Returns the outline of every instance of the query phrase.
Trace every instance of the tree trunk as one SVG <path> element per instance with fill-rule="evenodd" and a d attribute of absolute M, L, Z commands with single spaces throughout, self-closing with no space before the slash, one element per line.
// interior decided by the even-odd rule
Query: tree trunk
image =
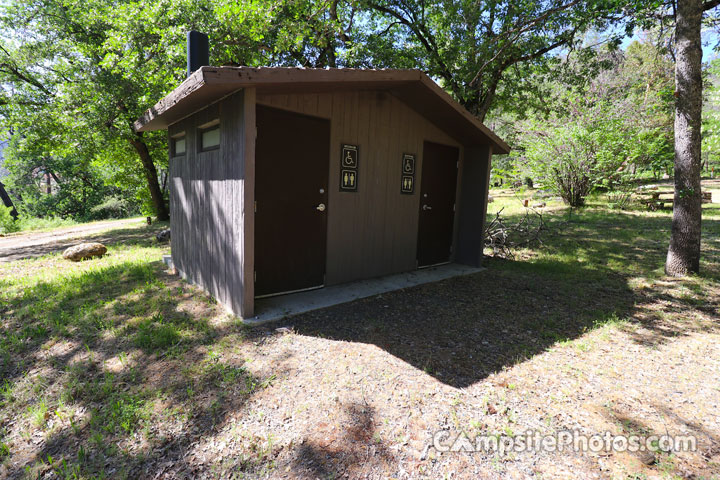
<path fill-rule="evenodd" d="M 139 155 L 150 192 L 156 215 L 158 220 L 164 221 L 169 220 L 169 212 L 159 185 L 157 170 L 151 157 L 147 146 L 142 138 L 142 133 L 136 133 L 134 137 L 129 140 Z"/>
<path fill-rule="evenodd" d="M 701 170 L 701 132 L 702 80 L 701 63 L 702 59 L 701 36 L 701 25 L 703 9 L 702 0 L 679 0 L 676 17 L 676 102 L 674 127 L 675 137 L 675 155 L 674 178 L 675 186 L 672 228 L 665 269 L 667 275 L 680 276 L 699 272 L 700 254 L 702 205 L 700 176 Z"/>

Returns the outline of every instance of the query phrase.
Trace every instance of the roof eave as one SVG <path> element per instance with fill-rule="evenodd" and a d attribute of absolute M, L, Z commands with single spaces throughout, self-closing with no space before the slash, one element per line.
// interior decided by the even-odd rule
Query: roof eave
<path fill-rule="evenodd" d="M 372 71 L 351 69 L 323 70 L 294 68 L 202 67 L 193 73 L 175 89 L 135 122 L 134 126 L 137 132 L 161 130 L 216 101 L 234 92 L 248 87 L 300 91 L 327 85 L 333 85 L 339 88 L 351 88 L 371 85 L 376 88 L 388 88 L 422 114 L 432 119 L 434 112 L 442 111 L 445 117 L 461 127 L 465 144 L 469 138 L 472 143 L 491 143 L 494 153 L 509 153 L 510 147 L 457 102 L 428 76 L 417 70 L 376 70 Z M 418 85 L 430 95 L 428 105 L 423 105 L 406 92 L 407 85 Z"/>

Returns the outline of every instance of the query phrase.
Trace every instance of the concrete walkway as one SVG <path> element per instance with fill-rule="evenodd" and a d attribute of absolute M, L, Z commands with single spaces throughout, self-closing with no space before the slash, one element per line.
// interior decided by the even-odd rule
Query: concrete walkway
<path fill-rule="evenodd" d="M 309 291 L 259 299 L 255 301 L 256 316 L 249 318 L 244 318 L 243 322 L 250 325 L 256 325 L 281 319 L 291 316 L 348 302 L 392 291 L 438 281 L 457 276 L 476 273 L 484 269 L 456 264 L 448 264 L 440 266 L 426 268 L 410 272 L 327 287 Z"/>

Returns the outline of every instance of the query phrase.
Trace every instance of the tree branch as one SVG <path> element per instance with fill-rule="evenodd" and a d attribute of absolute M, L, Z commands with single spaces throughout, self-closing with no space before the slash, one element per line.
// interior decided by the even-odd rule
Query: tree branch
<path fill-rule="evenodd" d="M 460 99 L 460 91 L 449 68 L 442 59 L 439 54 L 437 46 L 429 33 L 425 28 L 419 25 L 417 21 L 408 18 L 394 10 L 379 4 L 371 2 L 369 6 L 378 11 L 394 17 L 398 23 L 404 25 L 410 29 L 426 50 L 433 58 L 438 65 L 440 70 L 440 74 L 448 83 L 456 97 Z"/>

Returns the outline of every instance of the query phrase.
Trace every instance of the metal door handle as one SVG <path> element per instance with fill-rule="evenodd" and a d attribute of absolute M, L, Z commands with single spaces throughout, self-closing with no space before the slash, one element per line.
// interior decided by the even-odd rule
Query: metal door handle
<path fill-rule="evenodd" d="M 428 210 L 432 210 L 432 207 L 431 207 L 427 205 L 423 205 L 422 208 L 424 211 Z"/>
<path fill-rule="evenodd" d="M 321 212 L 325 211 L 326 207 L 325 204 L 321 203 L 316 207 L 316 211 L 317 210 Z"/>

